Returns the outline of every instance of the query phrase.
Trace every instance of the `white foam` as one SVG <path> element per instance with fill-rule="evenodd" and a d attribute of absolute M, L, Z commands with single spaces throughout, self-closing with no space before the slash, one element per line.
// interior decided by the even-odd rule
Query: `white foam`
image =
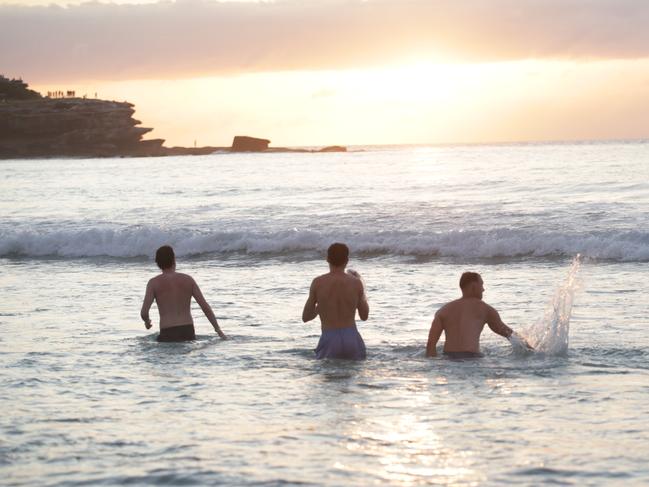
<path fill-rule="evenodd" d="M 0 230 L 0 256 L 57 257 L 150 257 L 160 245 L 171 244 L 179 256 L 194 256 L 211 253 L 287 254 L 305 252 L 324 252 L 332 241 L 346 241 L 354 254 L 402 255 L 438 257 L 483 258 L 550 257 L 565 257 L 580 253 L 585 257 L 607 260 L 649 262 L 649 234 L 640 232 L 562 233 L 511 229 L 479 230 L 420 233 L 396 231 L 364 232 L 325 232 L 289 230 L 276 232 L 256 232 L 252 230 L 220 231 L 207 231 L 191 229 L 169 229 L 143 226 L 129 227 L 80 229 L 64 227 L 57 229 L 48 225 L 47 229 Z"/>
<path fill-rule="evenodd" d="M 543 319 L 526 331 L 525 336 L 536 351 L 551 355 L 561 355 L 567 352 L 569 344 L 569 326 L 575 292 L 580 288 L 579 274 L 581 263 L 581 258 L 578 254 L 573 260 L 566 279 L 557 289 L 545 312 Z M 516 352 L 517 347 L 512 343 Z"/>

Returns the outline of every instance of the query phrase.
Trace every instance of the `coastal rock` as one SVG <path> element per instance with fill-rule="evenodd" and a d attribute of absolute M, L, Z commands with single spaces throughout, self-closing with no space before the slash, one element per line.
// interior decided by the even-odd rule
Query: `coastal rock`
<path fill-rule="evenodd" d="M 153 129 L 136 126 L 141 122 L 132 118 L 134 112 L 133 105 L 129 103 L 94 99 L 74 98 L 55 99 L 45 98 L 34 99 L 13 99 L 0 102 L 0 158 L 25 157 L 51 157 L 62 156 L 91 157 L 132 156 L 151 156 L 164 155 L 162 139 L 142 140 L 142 136 Z"/>
<path fill-rule="evenodd" d="M 339 146 L 336 145 L 332 146 L 328 146 L 320 149 L 316 152 L 347 152 L 347 148 L 343 146 Z"/>
<path fill-rule="evenodd" d="M 0 75 L 0 102 L 8 100 L 17 100 L 38 99 L 42 96 L 37 92 L 29 89 L 27 84 L 21 79 L 10 79 Z"/>
<path fill-rule="evenodd" d="M 231 152 L 261 152 L 267 150 L 271 140 L 257 138 L 246 136 L 235 136 L 232 143 Z"/>
<path fill-rule="evenodd" d="M 177 147 L 164 148 L 166 155 L 171 156 L 196 155 L 207 155 L 212 154 L 218 152 L 224 152 L 230 148 L 216 147 L 211 146 L 197 147 L 183 147 L 175 146 Z"/>

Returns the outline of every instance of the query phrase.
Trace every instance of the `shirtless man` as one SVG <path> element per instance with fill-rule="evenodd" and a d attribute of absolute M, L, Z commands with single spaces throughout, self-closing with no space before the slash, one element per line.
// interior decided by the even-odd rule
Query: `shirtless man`
<path fill-rule="evenodd" d="M 366 347 L 356 327 L 355 315 L 357 310 L 361 320 L 367 321 L 369 313 L 369 307 L 365 294 L 364 286 L 359 274 L 353 271 L 344 272 L 348 262 L 349 250 L 345 244 L 335 243 L 329 247 L 327 254 L 327 260 L 330 269 L 329 273 L 319 276 L 312 281 L 308 298 L 303 309 L 302 318 L 305 323 L 312 320 L 320 315 L 322 333 L 315 352 L 318 359 L 331 358 L 361 360 L 366 358 Z"/>
<path fill-rule="evenodd" d="M 148 281 L 141 311 L 141 316 L 147 329 L 153 327 L 148 313 L 155 298 L 160 316 L 160 333 L 157 340 L 163 342 L 195 340 L 195 332 L 190 307 L 192 296 L 196 300 L 219 336 L 223 339 L 227 339 L 219 327 L 217 320 L 211 308 L 203 296 L 197 284 L 191 276 L 176 272 L 176 265 L 174 251 L 170 246 L 164 246 L 157 249 L 155 261 L 163 273 Z"/>
<path fill-rule="evenodd" d="M 481 357 L 479 340 L 485 323 L 496 333 L 507 338 L 511 337 L 513 330 L 503 323 L 497 311 L 492 307 L 482 301 L 484 290 L 482 276 L 473 272 L 464 272 L 460 279 L 460 287 L 462 291 L 462 297 L 445 305 L 436 313 L 429 332 L 427 347 L 427 356 L 432 357 L 437 355 L 436 346 L 443 330 L 446 338 L 443 353 L 450 358 L 464 358 Z M 524 344 L 530 349 L 532 348 L 523 340 Z"/>

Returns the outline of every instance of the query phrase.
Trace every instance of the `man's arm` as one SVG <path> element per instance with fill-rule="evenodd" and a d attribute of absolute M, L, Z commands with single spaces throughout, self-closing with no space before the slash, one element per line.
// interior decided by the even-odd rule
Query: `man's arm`
<path fill-rule="evenodd" d="M 315 289 L 316 285 L 316 280 L 314 279 L 311 284 L 310 288 L 309 295 L 303 309 L 302 318 L 303 322 L 305 323 L 314 319 L 318 316 L 317 304 L 316 291 Z"/>
<path fill-rule="evenodd" d="M 360 288 L 360 294 L 358 304 L 358 310 L 359 316 L 362 321 L 367 321 L 369 314 L 369 304 L 365 293 L 364 284 L 362 280 L 360 279 L 360 275 L 358 275 Z"/>
<path fill-rule="evenodd" d="M 192 295 L 201 308 L 203 312 L 210 322 L 214 328 L 217 334 L 223 339 L 227 339 L 226 335 L 222 332 L 215 316 L 212 309 L 203 296 L 201 291 L 199 287 L 196 282 L 192 278 Z"/>
<path fill-rule="evenodd" d="M 428 340 L 427 344 L 426 353 L 427 357 L 433 357 L 437 356 L 436 347 L 442 332 L 443 328 L 442 321 L 438 313 L 436 313 L 431 325 L 429 332 Z"/>
<path fill-rule="evenodd" d="M 500 335 L 506 338 L 510 337 L 513 331 L 511 328 L 504 324 L 500 317 L 498 312 L 494 308 L 490 306 L 485 304 L 487 308 L 487 323 L 491 330 Z"/>
<path fill-rule="evenodd" d="M 146 329 L 150 329 L 152 326 L 151 321 L 149 317 L 149 311 L 154 299 L 154 296 L 152 280 L 150 280 L 147 284 L 144 298 L 141 310 L 141 317 L 145 324 Z"/>
<path fill-rule="evenodd" d="M 513 339 L 516 338 L 526 348 L 530 351 L 534 351 L 534 349 L 524 337 L 518 333 L 513 331 L 512 329 L 503 323 L 497 311 L 492 307 L 487 305 L 488 313 L 487 323 L 494 332 L 506 338 L 514 345 Z"/>

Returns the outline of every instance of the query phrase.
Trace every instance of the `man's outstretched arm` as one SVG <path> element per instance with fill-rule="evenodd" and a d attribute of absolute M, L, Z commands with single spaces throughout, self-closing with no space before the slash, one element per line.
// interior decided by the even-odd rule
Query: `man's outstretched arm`
<path fill-rule="evenodd" d="M 203 312 L 210 322 L 219 336 L 223 339 L 227 339 L 226 335 L 222 332 L 215 316 L 212 309 L 203 296 L 201 291 L 198 285 L 193 280 L 192 293 L 194 298 L 201 308 Z"/>
<path fill-rule="evenodd" d="M 442 322 L 440 317 L 436 314 L 430 328 L 427 345 L 426 352 L 427 357 L 433 357 L 437 356 L 436 347 L 440 337 L 443 330 Z"/>
<path fill-rule="evenodd" d="M 318 314 L 317 306 L 317 302 L 315 288 L 315 279 L 310 287 L 309 295 L 303 309 L 302 318 L 303 322 L 305 323 L 312 320 L 316 318 Z"/>
<path fill-rule="evenodd" d="M 506 338 L 514 345 L 512 338 L 514 337 L 518 339 L 529 351 L 533 351 L 534 349 L 524 337 L 518 333 L 515 332 L 509 327 L 503 323 L 497 311 L 493 308 L 487 305 L 488 307 L 488 320 L 487 322 L 490 328 L 496 333 Z"/>
<path fill-rule="evenodd" d="M 148 281 L 143 302 L 141 310 L 141 317 L 145 324 L 146 329 L 150 329 L 152 326 L 151 321 L 149 315 L 150 308 L 153 302 L 154 298 L 153 286 L 151 281 Z"/>
<path fill-rule="evenodd" d="M 513 332 L 511 328 L 504 324 L 500 317 L 498 312 L 491 306 L 487 305 L 487 323 L 491 330 L 500 335 L 506 338 L 509 338 Z"/>

